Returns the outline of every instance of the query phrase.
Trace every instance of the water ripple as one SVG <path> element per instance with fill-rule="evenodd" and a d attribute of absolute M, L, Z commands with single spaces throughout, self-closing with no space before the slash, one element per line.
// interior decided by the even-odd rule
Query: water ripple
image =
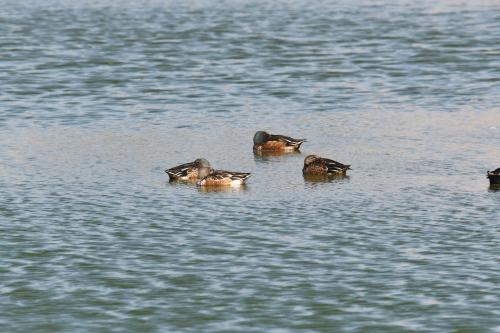
<path fill-rule="evenodd" d="M 48 2 L 0 0 L 0 245 L 0 323 L 6 332 L 52 332 L 61 331 L 304 332 L 499 331 L 499 192 L 488 188 L 486 170 L 498 167 L 500 72 L 500 8 L 495 1 L 468 2 L 342 1 L 331 4 L 319 1 L 260 1 L 210 2 L 53 0 Z M 204 156 L 218 168 L 252 172 L 248 186 L 238 189 L 206 190 L 184 183 L 169 183 L 163 169 Z M 258 128 L 309 139 L 299 155 L 253 156 L 251 137 Z M 303 158 L 312 152 L 354 165 L 348 179 L 311 183 L 301 175 Z"/>

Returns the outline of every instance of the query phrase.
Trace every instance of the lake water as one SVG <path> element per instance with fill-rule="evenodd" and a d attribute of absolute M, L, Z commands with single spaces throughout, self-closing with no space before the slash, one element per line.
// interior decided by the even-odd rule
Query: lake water
<path fill-rule="evenodd" d="M 0 332 L 500 332 L 500 191 L 489 189 L 486 170 L 500 167 L 500 3 L 496 1 L 247 1 L 152 1 L 0 0 Z M 217 168 L 253 173 L 246 188 L 206 191 L 187 184 L 169 184 L 164 169 L 199 158 L 205 157 Z M 253 132 L 263 129 L 308 140 L 299 154 L 269 157 L 252 155 Z M 325 182 L 306 182 L 301 173 L 303 158 L 311 152 L 353 165 L 348 179 Z"/>

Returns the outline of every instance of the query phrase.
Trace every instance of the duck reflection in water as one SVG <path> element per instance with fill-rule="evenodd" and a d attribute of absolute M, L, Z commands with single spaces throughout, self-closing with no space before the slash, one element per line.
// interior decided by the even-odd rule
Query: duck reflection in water
<path fill-rule="evenodd" d="M 488 187 L 488 191 L 491 192 L 500 192 L 500 185 L 491 185 Z"/>
<path fill-rule="evenodd" d="M 223 192 L 230 193 L 243 192 L 248 190 L 246 189 L 248 189 L 246 185 L 241 185 L 237 187 L 225 186 L 197 186 L 198 192 L 203 193 Z"/>
<path fill-rule="evenodd" d="M 303 177 L 306 182 L 315 183 L 321 183 L 338 182 L 347 181 L 351 178 L 347 175 L 319 175 L 303 174 Z"/>
<path fill-rule="evenodd" d="M 302 154 L 300 150 L 291 151 L 287 152 L 283 151 L 270 151 L 254 150 L 254 154 L 255 160 L 259 160 L 264 161 L 270 160 L 276 157 L 279 157 L 284 155 L 291 156 L 301 155 Z"/>

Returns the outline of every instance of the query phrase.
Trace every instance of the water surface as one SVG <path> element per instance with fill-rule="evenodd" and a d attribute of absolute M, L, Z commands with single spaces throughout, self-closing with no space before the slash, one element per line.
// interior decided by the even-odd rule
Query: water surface
<path fill-rule="evenodd" d="M 494 1 L 459 2 L 357 1 L 222 2 L 192 1 L 182 4 L 159 1 L 0 1 L 0 327 L 7 332 L 500 332 L 500 273 L 500 192 L 489 189 L 485 171 L 500 167 L 500 5 Z M 206 192 L 189 184 L 169 184 L 164 169 L 199 157 L 206 157 L 215 167 L 253 173 L 246 188 Z M 300 154 L 265 157 L 253 156 L 251 137 L 260 129 L 308 139 Z M 348 179 L 325 182 L 306 182 L 300 173 L 305 155 L 315 153 L 353 165 Z"/>

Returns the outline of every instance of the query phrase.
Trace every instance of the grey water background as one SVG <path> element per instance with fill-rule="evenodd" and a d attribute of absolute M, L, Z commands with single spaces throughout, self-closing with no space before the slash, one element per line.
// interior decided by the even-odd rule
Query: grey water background
<path fill-rule="evenodd" d="M 500 166 L 500 3 L 496 1 L 230 1 L 60 1 L 0 0 L 0 332 L 500 332 L 500 193 L 488 188 L 486 171 Z M 246 188 L 206 192 L 189 184 L 169 184 L 163 169 L 198 158 L 206 157 L 215 167 L 253 173 Z M 308 139 L 300 154 L 277 157 L 257 157 L 251 151 L 253 133 L 260 129 Z M 300 174 L 304 156 L 312 152 L 353 165 L 348 180 L 307 183 Z"/>

